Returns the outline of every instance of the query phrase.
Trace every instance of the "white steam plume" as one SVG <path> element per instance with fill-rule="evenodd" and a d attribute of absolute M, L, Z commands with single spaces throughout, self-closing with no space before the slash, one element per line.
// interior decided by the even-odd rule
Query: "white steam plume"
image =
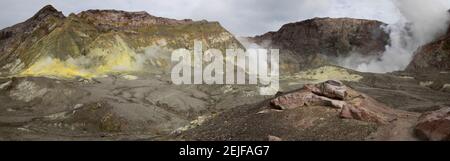
<path fill-rule="evenodd" d="M 450 1 L 446 0 L 430 0 L 426 1 L 420 0 L 395 0 L 394 2 L 402 16 L 398 22 L 389 25 L 384 29 L 390 33 L 390 43 L 387 47 L 381 58 L 377 59 L 373 59 L 366 63 L 356 64 L 352 61 L 358 59 L 353 56 L 341 61 L 343 66 L 355 69 L 359 71 L 368 72 L 382 73 L 400 70 L 403 70 L 409 63 L 414 53 L 419 47 L 428 43 L 443 35 L 447 31 L 450 18 L 448 11 L 450 8 Z"/>

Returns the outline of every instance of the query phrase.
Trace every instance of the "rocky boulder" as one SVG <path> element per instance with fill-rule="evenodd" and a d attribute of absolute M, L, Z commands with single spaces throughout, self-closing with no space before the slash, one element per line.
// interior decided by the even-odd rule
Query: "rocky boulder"
<path fill-rule="evenodd" d="M 296 91 L 281 95 L 271 100 L 270 103 L 272 107 L 281 110 L 311 106 L 328 106 L 340 110 L 340 117 L 342 118 L 373 122 L 384 124 L 396 119 L 396 115 L 394 111 L 385 105 L 365 95 L 355 91 L 343 84 L 341 81 L 330 80 L 325 82 L 313 85 L 311 84 L 306 85 L 301 89 Z"/>
<path fill-rule="evenodd" d="M 424 113 L 419 119 L 417 124 L 415 128 L 415 134 L 419 137 L 423 139 L 434 141 L 450 140 L 450 108 L 446 107 L 436 111 Z"/>

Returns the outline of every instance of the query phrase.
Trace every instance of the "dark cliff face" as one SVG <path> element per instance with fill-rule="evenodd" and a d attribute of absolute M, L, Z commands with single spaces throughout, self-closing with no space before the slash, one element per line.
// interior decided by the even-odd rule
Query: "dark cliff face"
<path fill-rule="evenodd" d="M 252 38 L 253 42 L 260 44 L 265 44 L 270 43 L 269 47 L 279 48 L 281 53 L 289 53 L 298 59 L 305 59 L 298 62 L 306 65 L 313 61 L 313 65 L 324 61 L 318 61 L 319 57 L 345 57 L 352 53 L 358 53 L 364 56 L 378 56 L 385 50 L 385 46 L 389 43 L 389 34 L 383 30 L 384 23 L 378 21 L 346 18 L 316 18 L 308 20 L 284 25 L 279 31 L 266 33 L 266 34 Z"/>
<path fill-rule="evenodd" d="M 418 49 L 415 54 L 411 62 L 406 69 L 406 71 L 411 72 L 416 72 L 420 73 L 425 72 L 431 72 L 450 71 L 450 29 L 449 27 L 447 34 L 435 41 L 425 45 Z"/>
<path fill-rule="evenodd" d="M 257 42 L 261 42 L 265 40 L 271 40 L 273 45 L 292 50 L 299 54 L 313 54 L 320 53 L 332 56 L 339 56 L 353 51 L 363 54 L 378 54 L 384 50 L 389 38 L 388 34 L 382 30 L 383 23 L 378 21 L 357 19 L 343 18 L 334 19 L 332 18 L 318 18 L 285 25 L 277 32 L 271 32 L 254 38 Z"/>
<path fill-rule="evenodd" d="M 76 15 L 76 17 L 83 19 L 93 24 L 98 27 L 103 27 L 108 29 L 113 28 L 117 29 L 118 28 L 133 28 L 151 25 L 177 25 L 193 23 L 193 21 L 189 19 L 179 20 L 171 19 L 160 17 L 153 16 L 145 12 L 129 12 L 113 10 L 87 10 L 89 11 L 84 11 Z"/>

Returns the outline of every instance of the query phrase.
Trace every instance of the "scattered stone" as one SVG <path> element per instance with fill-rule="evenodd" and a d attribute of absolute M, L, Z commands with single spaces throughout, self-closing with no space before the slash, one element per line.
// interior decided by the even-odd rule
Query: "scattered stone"
<path fill-rule="evenodd" d="M 0 89 L 3 89 L 11 84 L 12 81 L 10 80 L 2 84 L 0 84 Z"/>
<path fill-rule="evenodd" d="M 170 133 L 172 135 L 178 135 L 185 131 L 189 130 L 202 125 L 204 122 L 213 117 L 214 117 L 214 113 L 213 115 L 202 116 L 196 117 L 198 118 L 192 121 L 187 125 L 179 128 L 175 130 Z"/>
<path fill-rule="evenodd" d="M 80 108 L 83 107 L 83 104 L 76 104 L 73 108 L 74 110 L 75 108 L 75 110 Z"/>
<path fill-rule="evenodd" d="M 67 112 L 60 112 L 58 113 L 53 114 L 43 117 L 51 120 L 54 120 L 63 119 L 67 117 Z"/>
<path fill-rule="evenodd" d="M 349 106 L 343 106 L 345 107 L 341 110 L 340 115 L 341 118 L 351 119 L 353 118 L 352 113 L 350 110 L 351 109 L 347 107 Z"/>
<path fill-rule="evenodd" d="M 79 77 L 78 76 L 77 81 L 83 84 L 89 84 L 89 80 L 84 78 Z"/>
<path fill-rule="evenodd" d="M 7 108 L 7 110 L 5 111 L 10 112 L 15 112 L 16 110 L 12 108 Z"/>
<path fill-rule="evenodd" d="M 276 136 L 269 135 L 268 137 L 268 141 L 284 141 L 282 139 Z"/>
<path fill-rule="evenodd" d="M 121 76 L 125 79 L 130 80 L 136 80 L 139 78 L 137 76 L 129 75 L 128 75 Z"/>
<path fill-rule="evenodd" d="M 20 127 L 16 129 L 22 131 L 26 132 L 30 132 L 32 131 L 28 129 L 23 127 Z"/>
<path fill-rule="evenodd" d="M 444 84 L 441 90 L 444 92 L 450 92 L 450 84 Z"/>
<path fill-rule="evenodd" d="M 444 141 L 442 140 L 450 141 L 450 109 L 448 106 L 447 108 L 443 108 L 439 110 L 425 113 L 420 116 L 417 124 L 415 128 L 415 133 L 419 138 L 427 140 L 436 141 Z"/>
<path fill-rule="evenodd" d="M 420 86 L 427 87 L 431 86 L 431 84 L 432 86 L 434 82 L 432 81 L 426 81 L 424 82 L 419 82 Z"/>

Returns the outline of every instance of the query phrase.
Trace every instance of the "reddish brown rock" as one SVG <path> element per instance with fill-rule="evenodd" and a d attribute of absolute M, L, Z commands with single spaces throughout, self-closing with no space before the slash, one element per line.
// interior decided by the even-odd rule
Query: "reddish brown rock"
<path fill-rule="evenodd" d="M 434 141 L 440 141 L 444 140 L 449 141 L 450 139 L 450 108 L 448 107 L 436 111 L 424 113 L 419 119 L 417 124 L 415 128 L 415 132 L 417 136 L 423 139 Z"/>
<path fill-rule="evenodd" d="M 344 100 L 347 94 L 347 90 L 345 85 L 342 82 L 334 80 L 329 80 L 324 83 L 317 84 L 314 89 L 317 89 L 312 91 L 312 92 L 318 95 L 322 95 L 327 97 L 330 98 L 342 100 Z"/>
<path fill-rule="evenodd" d="M 322 96 L 315 94 L 310 90 L 306 88 L 305 88 L 298 91 L 290 93 L 277 97 L 272 100 L 271 99 L 271 104 L 276 108 L 282 110 L 295 108 L 305 106 L 329 106 L 337 108 L 342 108 L 344 103 L 343 101 L 335 100 Z"/>
<path fill-rule="evenodd" d="M 349 104 L 348 104 L 341 110 L 340 115 L 341 118 L 352 119 L 360 120 L 365 121 L 381 123 L 386 123 L 390 121 L 391 120 L 387 117 L 383 115 L 386 115 L 382 113 L 378 113 L 379 111 L 374 110 L 376 109 L 369 109 L 368 106 L 357 106 Z"/>
<path fill-rule="evenodd" d="M 310 106 L 325 106 L 340 109 L 340 117 L 348 119 L 354 119 L 364 121 L 374 122 L 384 124 L 396 118 L 396 114 L 392 109 L 381 103 L 363 94 L 357 92 L 345 86 L 342 82 L 332 80 L 314 85 L 309 84 L 304 86 L 302 89 L 276 97 L 270 101 L 272 107 L 282 110 Z"/>
<path fill-rule="evenodd" d="M 341 111 L 340 114 L 340 116 L 341 118 L 352 119 L 353 117 L 351 109 L 347 106 L 344 106 Z"/>

